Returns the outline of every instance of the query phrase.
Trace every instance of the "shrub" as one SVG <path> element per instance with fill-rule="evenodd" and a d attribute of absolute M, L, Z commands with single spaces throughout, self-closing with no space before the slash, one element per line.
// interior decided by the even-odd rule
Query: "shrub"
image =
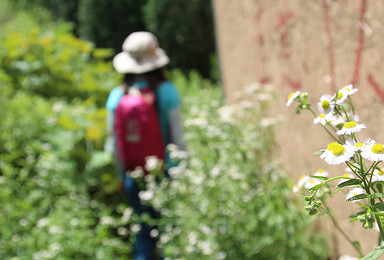
<path fill-rule="evenodd" d="M 175 150 L 171 150 L 171 157 L 180 161 L 178 166 L 169 170 L 170 178 L 164 178 L 160 183 L 148 181 L 147 186 L 149 192 L 153 192 L 153 197 L 148 202 L 160 211 L 163 217 L 160 226 L 161 233 L 159 240 L 166 255 L 172 259 L 324 259 L 328 256 L 324 240 L 320 236 L 306 233 L 311 222 L 292 195 L 291 182 L 281 166 L 276 162 L 278 151 L 274 144 L 273 125 L 277 123 L 276 119 L 264 118 L 267 105 L 266 97 L 271 97 L 271 93 L 262 93 L 258 87 L 253 94 L 256 98 L 252 101 L 238 100 L 238 106 L 223 106 L 221 100 L 217 100 L 221 88 L 209 87 L 207 83 L 194 74 L 190 76 L 189 88 L 182 88 L 185 111 L 185 129 L 190 152 L 189 160 L 184 159 L 185 153 Z M 174 81 L 180 83 L 184 80 L 177 77 Z M 203 88 L 196 86 L 206 84 Z M 246 97 L 252 96 L 250 91 Z"/>
<path fill-rule="evenodd" d="M 3 25 L 0 40 L 3 47 L 0 53 L 0 86 L 2 93 L 0 97 L 0 198 L 1 205 L 0 236 L 0 258 L 33 259 L 126 259 L 130 251 L 129 235 L 124 232 L 117 232 L 129 223 L 129 211 L 117 194 L 117 181 L 113 177 L 115 173 L 111 163 L 111 156 L 103 150 L 105 134 L 105 110 L 98 104 L 103 104 L 111 84 L 115 84 L 111 66 L 98 56 L 103 50 L 94 49 L 90 43 L 81 41 L 73 37 L 66 26 L 50 27 L 38 26 L 31 17 L 20 13 Z M 17 25 L 26 23 L 22 28 Z M 124 219 L 120 216 L 125 212 Z"/>

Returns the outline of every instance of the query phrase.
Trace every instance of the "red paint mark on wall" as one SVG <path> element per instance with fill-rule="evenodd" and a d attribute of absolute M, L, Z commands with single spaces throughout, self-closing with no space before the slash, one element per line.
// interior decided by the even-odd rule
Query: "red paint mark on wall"
<path fill-rule="evenodd" d="M 263 9 L 260 7 L 256 12 L 254 15 L 254 18 L 255 22 L 260 22 L 263 12 Z"/>
<path fill-rule="evenodd" d="M 362 0 L 361 3 L 360 9 L 359 30 L 357 46 L 356 53 L 354 68 L 353 74 L 352 77 L 351 84 L 355 84 L 358 82 L 359 78 L 361 64 L 363 51 L 364 45 L 364 32 L 363 27 L 365 23 L 365 14 L 367 5 L 367 1 L 366 0 Z"/>
<path fill-rule="evenodd" d="M 279 14 L 279 19 L 277 24 L 275 28 L 277 30 L 278 30 L 283 27 L 287 24 L 289 20 L 293 18 L 293 13 L 290 11 L 284 11 Z"/>
<path fill-rule="evenodd" d="M 325 29 L 327 40 L 328 59 L 329 63 L 330 88 L 334 93 L 336 89 L 335 84 L 335 64 L 334 53 L 333 40 L 331 30 L 331 21 L 329 15 L 327 2 L 326 0 L 322 0 L 323 13 L 323 17 L 325 25 Z"/>
<path fill-rule="evenodd" d="M 374 77 L 370 72 L 367 77 L 368 82 L 373 88 L 378 96 L 381 100 L 383 103 L 384 101 L 384 91 L 377 82 Z"/>
<path fill-rule="evenodd" d="M 261 78 L 260 78 L 259 82 L 262 84 L 266 84 L 271 82 L 272 81 L 270 77 L 269 76 L 265 76 Z"/>
<path fill-rule="evenodd" d="M 300 81 L 299 80 L 295 81 L 290 78 L 290 76 L 286 75 L 284 75 L 283 78 L 286 83 L 294 90 L 298 90 L 301 89 L 302 85 Z"/>
<path fill-rule="evenodd" d="M 257 40 L 260 45 L 263 45 L 264 43 L 264 34 L 263 33 L 259 33 L 258 38 Z"/>
<path fill-rule="evenodd" d="M 291 53 L 290 48 L 291 46 L 289 37 L 290 35 L 288 30 L 284 30 L 280 35 L 280 41 L 282 48 L 283 53 L 283 57 L 286 59 L 289 59 L 291 57 Z"/>

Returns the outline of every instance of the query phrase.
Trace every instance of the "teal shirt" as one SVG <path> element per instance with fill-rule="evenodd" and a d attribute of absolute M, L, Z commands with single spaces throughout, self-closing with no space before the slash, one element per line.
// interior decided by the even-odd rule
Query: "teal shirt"
<path fill-rule="evenodd" d="M 169 81 L 165 81 L 156 89 L 157 107 L 158 110 L 160 123 L 162 131 L 163 140 L 166 145 L 170 143 L 169 132 L 168 112 L 173 109 L 181 106 L 181 103 L 178 91 L 173 83 Z"/>
<path fill-rule="evenodd" d="M 111 112 L 114 112 L 122 96 L 124 95 L 123 90 L 121 87 L 115 87 L 110 93 L 107 100 L 106 105 L 106 109 Z"/>

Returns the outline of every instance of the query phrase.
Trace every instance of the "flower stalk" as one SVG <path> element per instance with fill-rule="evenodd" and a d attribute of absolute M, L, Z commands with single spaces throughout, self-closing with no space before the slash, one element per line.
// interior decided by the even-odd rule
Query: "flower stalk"
<path fill-rule="evenodd" d="M 370 229 L 376 224 L 380 237 L 380 241 L 384 241 L 384 227 L 383 222 L 384 212 L 384 208 L 382 188 L 384 181 L 384 173 L 379 169 L 379 164 L 384 161 L 384 146 L 370 138 L 362 140 L 358 138 L 358 133 L 367 127 L 359 122 L 359 117 L 356 115 L 351 96 L 359 90 L 351 85 L 347 85 L 337 91 L 336 95 L 322 95 L 317 105 L 320 114 L 317 114 L 308 103 L 308 94 L 297 91 L 288 97 L 287 106 L 289 106 L 296 101 L 298 105 L 295 113 L 299 114 L 304 110 L 309 110 L 311 114 L 315 117 L 314 123 L 320 125 L 333 141 L 328 144 L 327 148 L 320 151 L 320 158 L 330 165 L 335 165 L 346 164 L 350 173 L 347 173 L 342 176 L 330 177 L 323 175 L 315 175 L 307 177 L 302 177 L 299 182 L 294 188 L 296 192 L 300 190 L 306 190 L 311 194 L 305 197 L 306 204 L 305 208 L 311 216 L 317 214 L 319 209 L 325 210 L 335 227 L 351 244 L 362 258 L 363 255 L 358 242 L 354 241 L 343 231 L 325 201 L 336 193 L 348 191 L 346 201 L 355 203 L 360 206 L 363 210 L 351 215 L 352 221 L 358 220 L 363 223 L 363 228 Z M 329 183 L 336 180 L 341 180 L 336 188 L 330 187 Z M 368 169 L 367 162 L 371 162 Z M 376 247 L 375 254 L 378 250 Z"/>

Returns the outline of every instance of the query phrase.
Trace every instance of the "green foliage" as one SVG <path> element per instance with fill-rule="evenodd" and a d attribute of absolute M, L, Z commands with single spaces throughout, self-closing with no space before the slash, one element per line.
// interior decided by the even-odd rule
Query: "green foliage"
<path fill-rule="evenodd" d="M 171 57 L 171 67 L 182 69 L 185 73 L 192 69 L 198 70 L 201 75 L 206 78 L 212 78 L 211 71 L 212 67 L 211 57 L 214 56 L 215 44 L 213 24 L 213 14 L 211 1 L 201 0 L 180 0 L 176 1 L 168 0 L 147 0 L 147 4 L 143 7 L 145 23 L 148 29 L 158 36 L 161 45 Z"/>
<path fill-rule="evenodd" d="M 32 21 L 25 27 L 8 26 L 7 26 L 1 38 L 3 47 L 0 53 L 1 57 L 0 66 L 10 79 L 15 91 L 22 90 L 32 94 L 36 94 L 46 97 L 60 97 L 70 100 L 77 98 L 84 100 L 92 96 L 95 100 L 103 101 L 110 88 L 115 84 L 116 74 L 113 72 L 111 64 L 105 62 L 100 58 L 105 58 L 110 56 L 111 52 L 106 50 L 104 53 L 98 49 L 94 49 L 92 44 L 78 39 L 70 34 L 71 27 L 66 24 L 49 28 L 43 31 Z M 18 19 L 26 19 L 19 16 L 15 20 L 16 25 L 20 23 Z"/>
<path fill-rule="evenodd" d="M 99 48 L 111 48 L 115 53 L 120 52 L 123 41 L 129 34 L 135 31 L 149 30 L 159 37 L 160 43 L 171 59 L 170 69 L 180 68 L 186 73 L 190 70 L 196 69 L 205 77 L 214 80 L 218 80 L 215 48 L 212 5 L 210 1 L 202 0 L 189 1 L 185 0 L 172 1 L 168 0 L 151 0 L 139 1 L 117 0 L 73 0 L 69 1 L 53 0 L 16 0 L 11 2 L 17 8 L 32 11 L 37 18 L 44 17 L 47 13 L 43 12 L 42 7 L 46 8 L 54 19 L 69 22 L 74 25 L 73 29 L 76 36 L 92 42 Z"/>
<path fill-rule="evenodd" d="M 109 86 L 116 83 L 110 64 L 101 60 L 98 56 L 103 56 L 103 50 L 96 50 L 88 43 L 77 39 L 70 34 L 66 26 L 50 27 L 42 27 L 37 25 L 32 18 L 22 14 L 17 14 L 2 24 L 0 42 L 3 47 L 0 53 L 0 88 L 2 93 L 0 97 L 0 159 L 0 213 L 2 217 L 0 221 L 0 258 L 37 259 L 125 259 L 130 251 L 129 235 L 117 236 L 117 231 L 127 225 L 129 219 L 121 219 L 122 212 L 127 212 L 127 206 L 119 206 L 122 201 L 117 194 L 118 184 L 116 180 L 111 155 L 103 151 L 106 111 L 98 104 L 104 104 Z"/>
<path fill-rule="evenodd" d="M 80 0 L 78 7 L 78 26 L 77 31 L 79 36 L 84 39 L 94 42 L 99 47 L 112 48 L 117 52 L 121 52 L 121 47 L 125 37 L 132 32 L 146 30 L 146 28 L 142 19 L 142 7 L 146 1 L 108 0 Z"/>
<path fill-rule="evenodd" d="M 292 194 L 290 180 L 275 159 L 278 152 L 274 146 L 273 119 L 262 119 L 267 106 L 266 102 L 250 102 L 251 93 L 247 93 L 248 100 L 238 101 L 240 106 L 222 106 L 222 101 L 217 99 L 220 94 L 220 89 L 206 84 L 204 88 L 195 87 L 202 84 L 201 78 L 190 75 L 188 85 L 181 84 L 185 79 L 176 71 L 173 75 L 183 94 L 186 138 L 189 146 L 189 160 L 184 160 L 185 154 L 176 150 L 171 150 L 171 157 L 180 161 L 178 166 L 169 170 L 170 178 L 166 178 L 159 182 L 147 182 L 148 192 L 153 192 L 153 197 L 149 202 L 160 211 L 163 217 L 159 225 L 162 233 L 159 239 L 166 256 L 172 259 L 326 259 L 328 255 L 325 249 L 325 242 L 319 235 L 309 235 L 307 231 L 310 221 Z M 255 93 L 256 99 L 269 94 Z"/>

